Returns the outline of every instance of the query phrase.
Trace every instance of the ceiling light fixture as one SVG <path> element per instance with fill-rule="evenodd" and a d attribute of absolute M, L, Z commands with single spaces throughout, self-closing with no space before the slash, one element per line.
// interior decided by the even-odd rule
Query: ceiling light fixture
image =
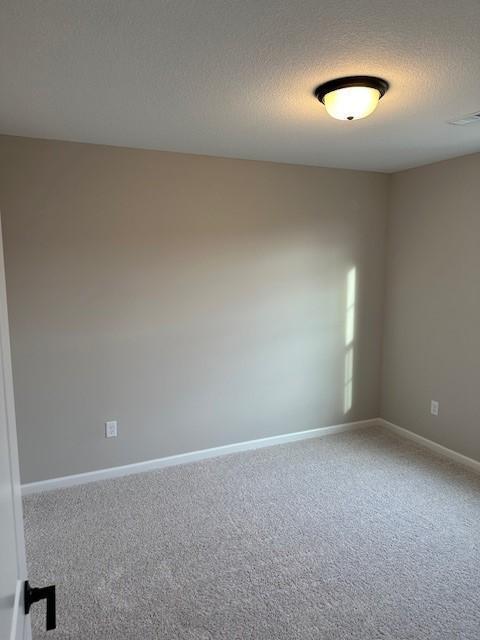
<path fill-rule="evenodd" d="M 317 87 L 314 93 L 318 100 L 323 103 L 328 113 L 334 118 L 342 120 L 354 120 L 363 118 L 371 114 L 376 108 L 380 100 L 389 88 L 389 83 L 383 79 L 371 76 L 349 76 L 329 81 Z"/>

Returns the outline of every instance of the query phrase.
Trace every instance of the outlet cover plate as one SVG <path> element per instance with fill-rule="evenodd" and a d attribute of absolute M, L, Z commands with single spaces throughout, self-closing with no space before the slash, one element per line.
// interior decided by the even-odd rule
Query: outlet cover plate
<path fill-rule="evenodd" d="M 117 437 L 117 421 L 109 421 L 105 422 L 105 437 L 108 438 Z"/>

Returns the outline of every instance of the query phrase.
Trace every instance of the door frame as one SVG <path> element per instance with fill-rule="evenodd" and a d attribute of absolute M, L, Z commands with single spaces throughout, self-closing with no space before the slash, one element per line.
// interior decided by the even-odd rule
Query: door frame
<path fill-rule="evenodd" d="M 1 380 L 5 401 L 8 449 L 10 462 L 10 473 L 13 509 L 14 514 L 17 570 L 17 579 L 11 632 L 9 640 L 31 640 L 30 616 L 25 616 L 23 603 L 24 591 L 24 583 L 27 578 L 27 572 L 21 491 L 14 398 L 7 302 L 4 257 L 2 228 L 0 216 L 0 352 Z"/>

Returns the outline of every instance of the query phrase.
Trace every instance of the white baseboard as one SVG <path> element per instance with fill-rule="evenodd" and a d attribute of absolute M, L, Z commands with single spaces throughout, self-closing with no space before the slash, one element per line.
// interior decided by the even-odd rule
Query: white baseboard
<path fill-rule="evenodd" d="M 402 437 L 412 441 L 471 469 L 480 473 L 480 462 L 450 449 L 382 418 L 359 421 L 341 424 L 247 441 L 201 450 L 120 466 L 45 480 L 22 485 L 22 495 L 26 495 L 93 482 L 100 480 L 124 476 L 202 460 L 254 449 L 273 446 L 306 439 L 317 438 L 372 426 L 381 426 Z"/>
<path fill-rule="evenodd" d="M 365 420 L 324 427 L 292 433 L 268 437 L 237 443 L 196 451 L 120 466 L 24 484 L 22 486 L 22 495 L 28 495 L 44 491 L 68 487 L 100 480 L 124 476 L 192 462 L 248 450 L 272 446 L 306 439 L 317 438 L 348 431 L 379 425 L 379 419 Z"/>
<path fill-rule="evenodd" d="M 402 437 L 410 440 L 452 460 L 473 470 L 480 473 L 480 461 L 475 460 L 428 439 L 413 432 L 381 418 L 378 418 L 377 423 L 394 433 Z"/>

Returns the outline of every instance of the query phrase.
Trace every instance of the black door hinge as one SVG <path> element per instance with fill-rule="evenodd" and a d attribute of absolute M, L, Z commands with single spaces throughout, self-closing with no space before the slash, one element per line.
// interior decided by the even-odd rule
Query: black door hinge
<path fill-rule="evenodd" d="M 56 600 L 55 585 L 51 585 L 41 588 L 32 588 L 27 580 L 24 584 L 24 611 L 26 616 L 29 612 L 32 604 L 46 598 L 46 631 L 56 629 Z"/>

